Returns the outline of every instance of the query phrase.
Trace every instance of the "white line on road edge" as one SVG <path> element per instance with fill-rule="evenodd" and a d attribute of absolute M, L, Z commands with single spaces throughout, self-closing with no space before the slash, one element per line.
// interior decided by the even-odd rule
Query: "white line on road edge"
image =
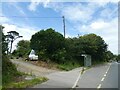
<path fill-rule="evenodd" d="M 104 77 L 106 77 L 106 74 L 104 74 Z"/>
<path fill-rule="evenodd" d="M 81 70 L 79 75 L 77 79 L 72 87 L 73 88 L 75 88 L 80 78 L 83 73 L 82 73 L 84 68 L 81 69 L 83 70 Z"/>
<path fill-rule="evenodd" d="M 99 84 L 97 88 L 98 89 L 102 88 L 101 87 L 101 84 Z"/>
<path fill-rule="evenodd" d="M 100 80 L 103 81 L 104 81 L 105 78 L 104 77 Z"/>

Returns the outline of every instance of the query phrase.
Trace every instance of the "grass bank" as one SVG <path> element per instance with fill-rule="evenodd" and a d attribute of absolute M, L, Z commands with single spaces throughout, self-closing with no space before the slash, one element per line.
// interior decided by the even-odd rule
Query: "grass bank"
<path fill-rule="evenodd" d="M 75 62 L 67 62 L 63 64 L 59 64 L 58 67 L 60 70 L 64 70 L 67 71 L 77 68 L 81 66 L 79 63 Z"/>
<path fill-rule="evenodd" d="M 48 80 L 47 78 L 43 77 L 38 77 L 36 78 L 35 78 L 31 80 L 25 80 L 18 82 L 10 82 L 3 86 L 3 90 L 6 90 L 8 88 L 28 88 L 33 86 L 37 84 L 40 84 Z"/>
<path fill-rule="evenodd" d="M 30 76 L 30 75 L 22 73 L 17 71 L 16 66 L 9 60 L 8 56 L 4 56 L 6 55 L 2 56 L 3 60 L 2 58 L 3 62 L 2 60 L 2 90 L 6 90 L 8 88 L 25 88 L 33 86 L 33 85 L 47 81 L 48 79 L 44 77 L 40 77 L 36 78 L 36 77 L 30 80 L 26 80 L 25 77 Z M 1 85 L 0 87 L 1 89 Z"/>

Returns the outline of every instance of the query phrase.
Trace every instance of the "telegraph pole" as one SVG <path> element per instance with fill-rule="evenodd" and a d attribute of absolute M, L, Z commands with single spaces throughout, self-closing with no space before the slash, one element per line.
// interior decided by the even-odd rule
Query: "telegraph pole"
<path fill-rule="evenodd" d="M 62 19 L 63 17 L 63 23 L 64 35 L 64 39 L 65 37 L 65 17 L 63 15 Z"/>

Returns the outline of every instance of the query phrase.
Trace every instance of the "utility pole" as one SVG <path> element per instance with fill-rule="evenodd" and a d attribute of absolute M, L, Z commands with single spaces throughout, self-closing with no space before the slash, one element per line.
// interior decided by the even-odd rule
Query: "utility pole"
<path fill-rule="evenodd" d="M 62 19 L 63 17 L 63 23 L 64 35 L 64 39 L 65 37 L 65 17 L 63 15 Z"/>

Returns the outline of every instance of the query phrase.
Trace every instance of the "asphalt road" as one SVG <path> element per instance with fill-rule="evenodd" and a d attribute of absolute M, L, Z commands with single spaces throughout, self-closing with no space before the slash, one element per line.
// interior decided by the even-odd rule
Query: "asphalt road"
<path fill-rule="evenodd" d="M 104 89 L 103 88 L 107 89 L 118 90 L 118 63 L 114 62 L 112 63 L 110 65 L 110 63 L 106 65 L 104 65 L 97 67 L 92 68 L 85 72 L 82 76 L 77 85 L 79 86 L 76 88 L 95 88 L 100 89 L 100 88 Z"/>
<path fill-rule="evenodd" d="M 105 81 L 101 82 L 101 88 L 118 88 L 118 81 L 120 78 L 118 76 L 118 63 L 114 62 L 116 63 L 112 63 L 110 69 L 108 71 L 107 75 L 104 80 Z"/>
<path fill-rule="evenodd" d="M 70 71 L 66 71 L 58 72 L 47 75 L 47 77 L 50 79 L 48 81 L 41 84 L 39 84 L 33 87 L 34 88 L 72 88 L 72 87 L 76 81 L 77 78 L 82 68 L 78 68 L 74 69 Z"/>
<path fill-rule="evenodd" d="M 77 84 L 77 85 L 76 89 L 81 88 L 95 88 L 93 89 L 107 88 L 113 90 L 115 87 L 115 90 L 118 90 L 118 85 L 119 87 L 118 81 L 120 81 L 118 77 L 120 74 L 118 74 L 118 66 L 119 64 L 117 62 L 109 63 L 93 67 L 87 70 L 80 76 L 80 72 L 82 68 L 77 68 L 73 70 L 67 72 L 65 71 L 59 71 L 49 70 L 45 68 L 40 67 L 30 64 L 31 63 L 16 60 L 12 60 L 12 62 L 18 65 L 18 70 L 25 72 L 31 72 L 31 70 L 33 74 L 40 76 L 44 76 L 49 78 L 49 80 L 48 81 L 41 84 L 38 84 L 33 87 L 34 88 L 71 88 L 75 85 Z M 120 70 L 120 66 L 119 66 L 119 70 Z M 77 80 L 77 83 L 76 82 Z"/>

